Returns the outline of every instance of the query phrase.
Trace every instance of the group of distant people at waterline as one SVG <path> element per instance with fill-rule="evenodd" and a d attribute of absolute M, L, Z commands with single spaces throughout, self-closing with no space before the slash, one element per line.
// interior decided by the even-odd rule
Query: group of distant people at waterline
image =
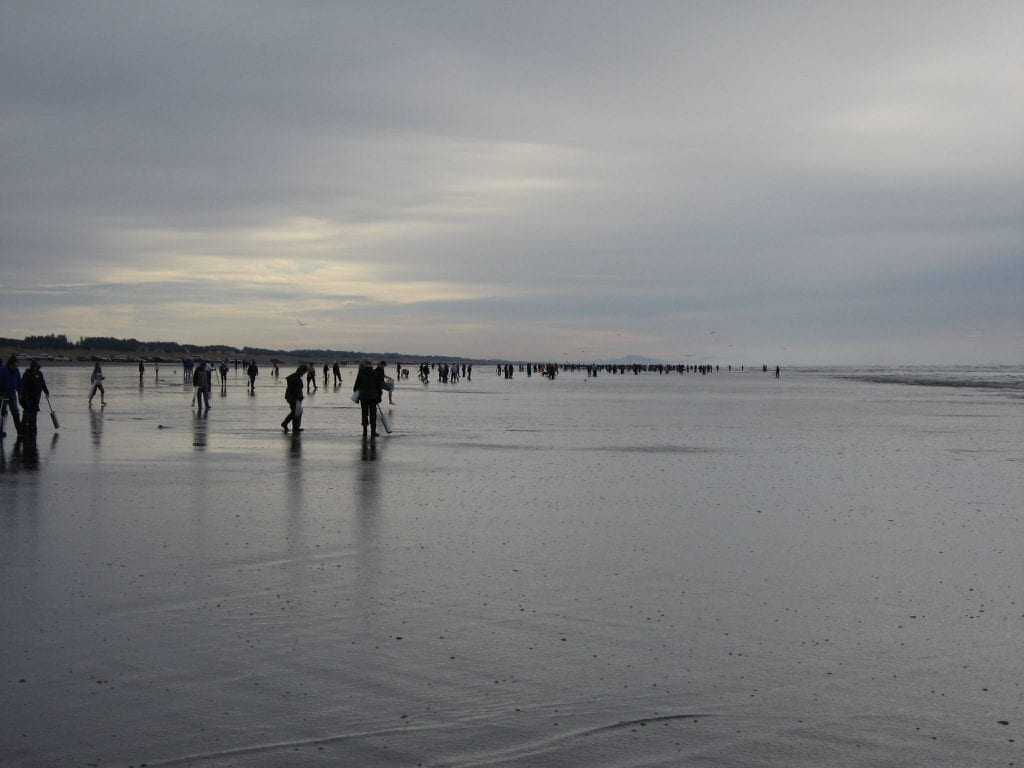
<path fill-rule="evenodd" d="M 16 355 L 10 355 L 0 373 L 0 432 L 9 411 L 19 436 L 36 431 L 41 399 L 45 394 L 48 402 L 50 394 L 38 361 L 32 360 L 24 376 L 19 369 Z M 375 366 L 367 359 L 360 363 L 352 390 L 352 400 L 360 404 L 361 424 L 364 437 L 378 438 L 378 416 L 384 418 L 380 406 L 387 391 L 389 405 L 394 405 L 395 379 L 387 374 L 385 360 Z M 595 365 L 539 363 L 518 363 L 518 370 L 531 377 L 534 372 L 553 380 L 560 370 L 585 370 L 589 379 L 602 371 L 614 374 L 638 373 L 697 373 L 704 375 L 720 371 L 719 365 L 609 364 Z M 211 361 L 182 360 L 184 382 L 191 380 L 194 391 L 192 405 L 200 413 L 210 410 L 213 380 L 218 373 L 222 394 L 226 394 L 229 366 L 226 360 L 219 363 L 216 369 Z M 289 410 L 281 425 L 284 432 L 302 432 L 302 403 L 306 393 L 317 391 L 317 368 L 304 362 L 286 377 L 285 399 Z M 462 377 L 471 382 L 473 365 L 469 363 L 424 363 L 418 367 L 419 380 L 425 385 L 430 383 L 432 369 L 436 368 L 438 383 L 457 383 Z M 102 365 L 96 362 L 90 376 L 89 407 L 98 393 L 101 406 L 107 406 Z M 248 393 L 255 396 L 255 385 L 261 369 L 253 359 L 240 362 L 248 379 Z M 335 389 L 343 383 L 341 362 L 322 365 L 323 383 L 326 388 L 332 372 Z M 512 379 L 517 365 L 506 363 L 495 366 L 497 375 Z M 409 371 L 400 361 L 396 366 L 396 378 L 408 379 Z M 276 381 L 281 374 L 277 361 L 272 361 L 272 376 Z M 140 388 L 145 370 L 144 362 L 139 362 Z M 782 370 L 776 365 L 773 376 L 779 378 Z M 154 367 L 159 377 L 159 362 L 154 362 Z M 762 365 L 762 372 L 769 373 L 768 365 Z M 234 360 L 234 367 L 238 372 L 240 361 Z"/>

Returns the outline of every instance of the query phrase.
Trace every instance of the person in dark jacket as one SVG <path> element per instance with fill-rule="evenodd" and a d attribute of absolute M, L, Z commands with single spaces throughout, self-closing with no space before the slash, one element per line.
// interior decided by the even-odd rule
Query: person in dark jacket
<path fill-rule="evenodd" d="M 32 360 L 28 369 L 22 378 L 21 385 L 21 396 L 24 413 L 22 428 L 25 433 L 35 433 L 37 426 L 37 418 L 41 398 L 44 393 L 49 397 L 49 392 L 39 364 L 36 360 Z"/>
<path fill-rule="evenodd" d="M 378 373 L 372 366 L 369 360 L 364 360 L 360 365 L 359 370 L 354 383 L 353 390 L 359 392 L 359 401 L 361 408 L 361 419 L 363 430 L 363 436 L 367 437 L 367 430 L 369 425 L 371 437 L 377 437 L 377 408 L 382 396 L 383 372 Z"/>
<path fill-rule="evenodd" d="M 259 370 L 255 358 L 249 363 L 249 364 L 246 370 L 250 384 L 250 393 L 255 394 L 255 380 L 259 373 Z"/>
<path fill-rule="evenodd" d="M 20 434 L 22 430 L 22 423 L 18 400 L 21 386 L 22 376 L 18 366 L 16 355 L 11 355 L 0 371 L 0 397 L 2 401 L 0 405 L 0 417 L 5 416 L 8 410 L 11 412 L 16 431 Z M 4 420 L 0 418 L 0 426 Z"/>
<path fill-rule="evenodd" d="M 301 413 L 296 413 L 299 404 L 304 398 L 304 378 L 307 372 L 307 365 L 301 363 L 294 372 L 286 377 L 286 385 L 285 398 L 291 410 L 281 424 L 284 431 L 288 433 L 288 424 L 292 424 L 295 432 L 302 432 L 301 421 Z"/>

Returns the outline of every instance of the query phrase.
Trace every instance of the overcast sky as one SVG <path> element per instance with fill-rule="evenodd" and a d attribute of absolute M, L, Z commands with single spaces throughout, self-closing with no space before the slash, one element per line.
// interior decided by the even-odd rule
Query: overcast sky
<path fill-rule="evenodd" d="M 1024 2 L 721 2 L 192 2 L 0 2 L 0 245 L 3 336 L 56 333 L 286 348 L 316 347 L 551 360 L 610 358 L 631 353 L 672 360 L 749 364 L 1024 362 Z"/>

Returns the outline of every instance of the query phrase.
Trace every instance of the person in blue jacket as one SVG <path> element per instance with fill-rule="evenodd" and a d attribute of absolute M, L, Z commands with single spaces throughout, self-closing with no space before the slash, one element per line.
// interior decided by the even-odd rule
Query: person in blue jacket
<path fill-rule="evenodd" d="M 18 367 L 18 363 L 16 355 L 11 355 L 0 371 L 0 397 L 2 401 L 0 405 L 0 426 L 3 422 L 2 417 L 6 416 L 7 411 L 10 410 L 15 426 L 16 431 L 20 434 L 22 430 L 22 423 L 18 400 L 21 388 L 21 373 Z M 2 433 L 0 437 L 6 434 Z"/>

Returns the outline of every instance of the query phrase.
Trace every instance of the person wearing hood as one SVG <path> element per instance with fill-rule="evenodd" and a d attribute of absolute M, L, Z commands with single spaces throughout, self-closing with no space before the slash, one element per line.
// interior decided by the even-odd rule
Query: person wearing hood
<path fill-rule="evenodd" d="M 22 378 L 21 389 L 22 404 L 24 408 L 24 415 L 22 428 L 25 433 L 35 433 L 37 426 L 37 418 L 41 398 L 44 393 L 49 397 L 49 392 L 38 361 L 32 360 L 28 369 Z"/>
<path fill-rule="evenodd" d="M 367 428 L 371 428 L 370 437 L 377 437 L 377 407 L 381 400 L 383 388 L 383 375 L 378 373 L 373 367 L 369 360 L 364 360 L 360 365 L 352 390 L 359 393 L 359 401 L 361 408 L 361 421 L 363 429 L 363 437 L 367 437 Z"/>
<path fill-rule="evenodd" d="M 305 385 L 303 381 L 309 367 L 305 364 L 300 364 L 294 373 L 290 374 L 286 377 L 286 385 L 285 398 L 289 405 L 290 411 L 281 424 L 284 431 L 289 432 L 288 427 L 291 422 L 296 433 L 302 431 L 301 422 L 302 416 L 301 411 L 296 412 L 301 406 L 299 405 L 304 398 Z"/>
<path fill-rule="evenodd" d="M 22 430 L 22 421 L 18 401 L 21 386 L 22 376 L 18 366 L 18 361 L 16 355 L 10 355 L 0 372 L 0 417 L 4 416 L 10 409 L 16 430 L 20 434 Z M 0 419 L 0 426 L 4 422 Z M 3 432 L 0 436 L 7 434 Z"/>

